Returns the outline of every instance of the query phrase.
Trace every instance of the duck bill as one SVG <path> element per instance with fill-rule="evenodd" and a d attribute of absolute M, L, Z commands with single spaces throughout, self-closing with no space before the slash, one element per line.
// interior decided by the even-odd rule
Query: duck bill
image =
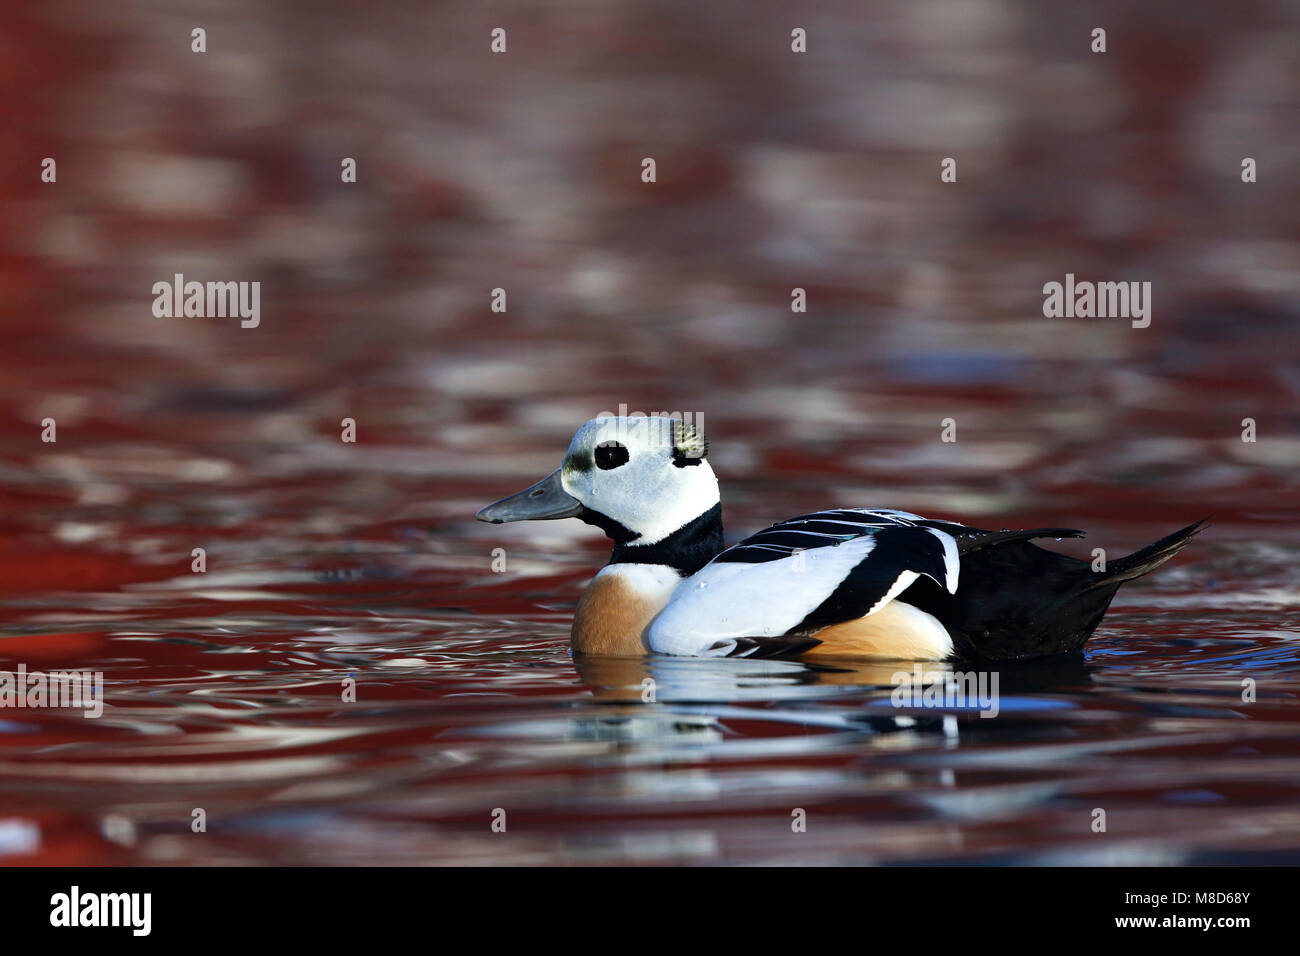
<path fill-rule="evenodd" d="M 564 490 L 561 480 L 561 473 L 559 469 L 527 489 L 487 506 L 476 514 L 478 520 L 493 523 L 500 523 L 527 520 L 546 520 L 578 516 L 583 510 L 583 505 Z"/>

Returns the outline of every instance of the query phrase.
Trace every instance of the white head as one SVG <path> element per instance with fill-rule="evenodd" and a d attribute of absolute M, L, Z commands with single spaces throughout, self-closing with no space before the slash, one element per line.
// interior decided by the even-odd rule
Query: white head
<path fill-rule="evenodd" d="M 656 544 L 719 504 L 718 483 L 706 459 L 707 445 L 701 432 L 691 424 L 672 418 L 631 416 L 595 418 L 577 430 L 560 469 L 531 487 L 481 510 L 476 517 L 491 522 L 578 517 L 605 530 L 617 543 L 636 546 Z"/>

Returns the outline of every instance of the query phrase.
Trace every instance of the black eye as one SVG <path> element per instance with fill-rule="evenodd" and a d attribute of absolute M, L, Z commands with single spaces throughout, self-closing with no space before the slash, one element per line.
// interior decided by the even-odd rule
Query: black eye
<path fill-rule="evenodd" d="M 603 470 L 610 470 L 627 463 L 629 459 L 629 451 L 624 445 L 613 441 L 603 443 L 597 446 L 594 454 L 597 467 Z"/>

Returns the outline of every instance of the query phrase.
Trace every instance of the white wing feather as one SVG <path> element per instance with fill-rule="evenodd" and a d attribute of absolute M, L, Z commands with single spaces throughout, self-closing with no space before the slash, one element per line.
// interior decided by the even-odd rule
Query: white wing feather
<path fill-rule="evenodd" d="M 869 534 L 837 546 L 811 549 L 777 560 L 757 564 L 738 562 L 711 563 L 679 585 L 664 610 L 652 621 L 648 632 L 649 646 L 657 653 L 704 656 L 715 643 L 748 636 L 781 635 L 798 625 L 808 614 L 830 596 L 851 570 L 869 554 L 876 544 Z"/>
<path fill-rule="evenodd" d="M 838 545 L 813 548 L 779 559 L 760 563 L 712 562 L 677 586 L 668 603 L 650 625 L 647 632 L 649 646 L 655 653 L 691 656 L 726 656 L 740 637 L 782 636 L 801 623 L 811 612 L 822 604 L 858 564 L 870 554 L 877 544 L 874 534 L 866 534 Z M 942 542 L 944 552 L 946 580 L 938 582 L 953 594 L 958 586 L 959 559 L 956 541 L 947 532 L 925 528 Z M 873 614 L 917 580 L 918 572 L 903 569 L 885 595 L 866 614 Z"/>

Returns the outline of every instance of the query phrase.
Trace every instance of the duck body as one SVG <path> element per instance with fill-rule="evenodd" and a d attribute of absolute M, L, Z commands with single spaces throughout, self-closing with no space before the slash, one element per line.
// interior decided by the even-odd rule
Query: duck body
<path fill-rule="evenodd" d="M 1100 621 L 1120 585 L 1163 564 L 1184 547 L 1202 523 L 1191 525 L 1095 572 L 1091 563 L 1037 547 L 1032 539 L 1080 537 L 1084 532 L 1063 528 L 991 531 L 889 509 L 836 509 L 790 518 L 724 549 L 717 483 L 706 461 L 703 440 L 677 419 L 605 419 L 590 421 L 575 436 L 564 466 L 535 486 L 482 510 L 478 517 L 488 521 L 575 517 L 601 528 L 615 543 L 610 563 L 596 575 L 576 607 L 571 638 L 576 654 L 632 658 L 650 653 L 702 657 L 884 658 L 906 660 L 1012 660 L 1060 654 L 1080 649 Z"/>

